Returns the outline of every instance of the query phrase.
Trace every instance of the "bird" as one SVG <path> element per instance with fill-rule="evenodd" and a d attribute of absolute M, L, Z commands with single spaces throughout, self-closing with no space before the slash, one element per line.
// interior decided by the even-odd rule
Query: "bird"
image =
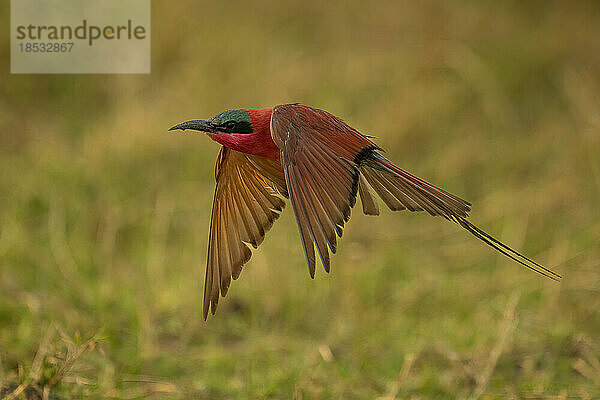
<path fill-rule="evenodd" d="M 373 141 L 374 137 L 363 134 L 329 112 L 298 103 L 289 103 L 261 109 L 236 109 L 224 111 L 207 120 L 189 120 L 173 126 L 168 131 L 193 130 L 202 132 L 221 145 L 215 168 L 216 183 L 212 208 L 204 289 L 203 319 L 210 313 L 215 314 L 220 297 L 225 297 L 232 281 L 239 277 L 243 267 L 251 258 L 251 247 L 256 249 L 285 207 L 285 198 L 291 202 L 310 276 L 314 278 L 316 265 L 315 248 L 325 272 L 330 272 L 330 253 L 335 255 L 338 242 L 359 196 L 365 215 L 380 215 L 378 196 L 391 211 L 423 211 L 455 223 L 494 249 L 527 268 L 558 282 L 563 277 L 507 246 L 470 222 L 471 203 L 436 186 L 395 165 L 382 154 L 383 150 Z"/>

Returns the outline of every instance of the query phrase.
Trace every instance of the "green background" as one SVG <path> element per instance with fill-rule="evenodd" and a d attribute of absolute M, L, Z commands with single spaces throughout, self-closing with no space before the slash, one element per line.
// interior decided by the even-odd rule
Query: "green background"
<path fill-rule="evenodd" d="M 599 398 L 600 394 L 600 4 L 595 2 L 532 1 L 484 2 L 244 1 L 220 2 L 152 2 L 152 73 L 148 75 L 9 75 L 9 2 L 1 2 L 0 151 L 0 378 L 3 394 L 22 390 L 21 396 L 62 398 L 297 398 L 301 399 L 418 398 Z M 172 135 L 166 129 L 186 119 L 209 117 L 228 108 L 264 107 L 296 101 L 329 110 L 365 134 L 376 135 L 387 156 L 400 166 L 474 203 L 471 220 L 493 235 L 564 275 L 560 285 L 534 274 L 491 250 L 455 225 L 424 214 L 382 212 L 380 217 L 365 217 L 356 207 L 327 276 L 320 268 L 314 281 L 309 278 L 291 208 L 287 208 L 208 323 L 201 320 L 203 279 L 217 144 L 200 134 Z"/>

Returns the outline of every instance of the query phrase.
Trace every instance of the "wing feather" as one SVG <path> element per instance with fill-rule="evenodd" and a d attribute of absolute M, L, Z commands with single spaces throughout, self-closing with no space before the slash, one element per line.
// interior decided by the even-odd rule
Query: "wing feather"
<path fill-rule="evenodd" d="M 315 258 L 313 241 L 309 223 L 305 211 L 298 193 L 298 187 L 295 176 L 288 171 L 290 170 L 286 168 L 285 173 L 286 182 L 290 194 L 290 198 L 298 226 L 299 226 L 301 241 L 309 269 L 310 276 L 314 279 L 315 271 Z"/>
<path fill-rule="evenodd" d="M 248 262 L 252 253 L 247 244 L 257 248 L 263 240 L 266 233 L 286 205 L 280 196 L 288 196 L 283 171 L 279 163 L 260 157 L 245 154 L 223 147 L 218 155 L 215 173 L 217 183 L 214 193 L 205 282 L 203 316 L 206 320 L 209 311 L 215 313 L 220 296 L 224 297 L 227 293 L 232 279 L 238 279 L 244 264 Z"/>
<path fill-rule="evenodd" d="M 319 223 L 312 200 L 307 192 L 306 186 L 297 166 L 289 169 L 289 173 L 291 174 L 296 196 L 299 198 L 299 204 L 308 221 L 307 225 L 317 248 L 320 258 L 325 269 L 327 272 L 329 269 L 329 256 L 324 236 L 324 229 Z"/>
<path fill-rule="evenodd" d="M 314 277 L 315 245 L 325 271 L 330 272 L 330 250 L 333 254 L 337 249 L 336 235 L 341 237 L 344 224 L 350 219 L 351 208 L 355 205 L 358 190 L 359 170 L 353 160 L 356 154 L 371 142 L 337 118 L 324 111 L 296 104 L 277 106 L 273 111 L 271 122 L 271 136 L 281 151 L 281 163 L 283 167 L 291 200 L 308 264 L 310 274 Z"/>
<path fill-rule="evenodd" d="M 326 236 L 328 244 L 332 252 L 335 253 L 337 248 L 335 215 L 332 215 L 334 211 L 332 210 L 328 193 L 325 190 L 322 197 L 318 195 L 318 187 L 315 183 L 310 172 L 308 170 L 305 165 L 299 163 L 299 167 L 302 173 L 305 178 L 304 183 L 310 195 L 312 203 L 315 208 L 320 223 Z"/>

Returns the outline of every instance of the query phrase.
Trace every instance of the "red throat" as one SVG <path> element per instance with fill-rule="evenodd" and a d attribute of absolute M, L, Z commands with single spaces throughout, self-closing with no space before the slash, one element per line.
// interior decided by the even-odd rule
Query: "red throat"
<path fill-rule="evenodd" d="M 248 154 L 256 155 L 268 158 L 275 161 L 279 161 L 280 153 L 279 149 L 272 140 L 270 129 L 270 124 L 272 108 L 264 109 L 246 109 L 252 120 L 253 132 L 248 134 L 207 133 L 211 138 L 226 147 Z"/>

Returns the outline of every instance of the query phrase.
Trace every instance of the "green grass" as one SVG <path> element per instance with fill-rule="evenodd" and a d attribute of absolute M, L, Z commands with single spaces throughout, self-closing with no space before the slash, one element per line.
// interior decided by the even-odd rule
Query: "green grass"
<path fill-rule="evenodd" d="M 248 398 L 348 399 L 377 398 L 600 398 L 600 90 L 600 11 L 597 5 L 571 2 L 380 3 L 376 6 L 357 1 L 336 5 L 317 1 L 287 3 L 271 1 L 196 4 L 152 3 L 152 75 L 9 75 L 7 29 L 3 30 L 0 111 L 0 381 L 2 393 L 31 398 Z M 291 208 L 287 208 L 208 323 L 201 320 L 203 278 L 217 144 L 200 135 L 170 135 L 166 130 L 175 123 L 237 107 L 264 107 L 294 100 L 327 109 L 366 134 L 376 135 L 390 160 L 474 203 L 472 220 L 487 231 L 564 275 L 560 285 L 527 271 L 499 255 L 452 224 L 424 215 L 383 211 L 379 218 L 365 217 L 355 208 L 328 275 L 320 270 L 315 280 L 309 278 Z M 9 25 L 8 1 L 0 7 L 3 25 Z"/>

